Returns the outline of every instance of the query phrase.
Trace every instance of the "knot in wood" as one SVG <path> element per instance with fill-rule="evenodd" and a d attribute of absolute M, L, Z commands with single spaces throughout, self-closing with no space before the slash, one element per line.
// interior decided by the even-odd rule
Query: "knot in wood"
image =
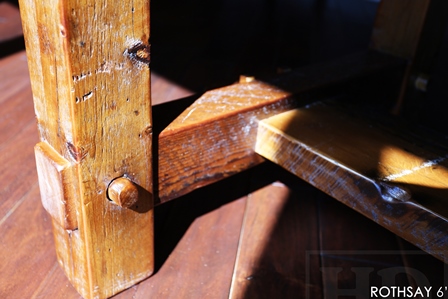
<path fill-rule="evenodd" d="M 108 194 L 107 192 L 108 197 L 111 201 L 119 206 L 124 208 L 128 208 L 134 205 L 138 200 L 139 194 L 137 186 L 133 182 L 128 179 L 124 177 L 121 177 L 116 179 L 111 182 L 108 188 Z"/>

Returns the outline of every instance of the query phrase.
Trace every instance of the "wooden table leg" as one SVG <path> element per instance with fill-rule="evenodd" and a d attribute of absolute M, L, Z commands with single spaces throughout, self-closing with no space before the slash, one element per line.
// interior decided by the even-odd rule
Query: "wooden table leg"
<path fill-rule="evenodd" d="M 107 298 L 147 277 L 153 272 L 153 213 L 151 149 L 152 129 L 150 94 L 149 45 L 149 0 L 122 1 L 75 1 L 65 0 L 41 1 L 21 0 L 20 4 L 36 113 L 41 142 L 36 148 L 42 199 L 45 207 L 53 218 L 55 238 L 59 262 L 74 286 L 85 298 Z M 108 187 L 114 180 L 113 197 L 121 206 L 108 198 Z"/>

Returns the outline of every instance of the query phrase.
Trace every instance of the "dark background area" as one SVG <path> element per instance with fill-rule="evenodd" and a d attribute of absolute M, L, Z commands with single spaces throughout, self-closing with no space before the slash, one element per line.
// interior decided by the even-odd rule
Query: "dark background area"
<path fill-rule="evenodd" d="M 271 74 L 315 63 L 327 61 L 367 49 L 379 0 L 224 0 L 216 1 L 194 0 L 185 1 L 175 0 L 152 0 L 151 5 L 151 31 L 152 71 L 182 86 L 199 93 L 209 89 L 235 82 L 241 74 L 250 75 Z M 430 80 L 426 94 L 413 95 L 419 99 L 402 116 L 409 121 L 448 135 L 448 127 L 444 119 L 448 108 L 447 99 L 448 66 L 448 36 L 442 46 Z"/>
<path fill-rule="evenodd" d="M 271 74 L 314 63 L 326 61 L 367 49 L 379 0 L 218 0 L 214 1 L 200 0 L 151 0 L 151 65 L 152 71 L 163 77 L 196 93 L 235 82 L 241 74 L 250 75 Z M 448 108 L 448 57 L 444 53 L 448 53 L 448 36 L 446 36 L 436 63 L 433 67 L 427 93 L 417 104 L 412 107 L 413 111 L 405 115 L 410 121 L 418 123 L 433 130 L 448 134 L 448 127 L 444 119 Z M 3 43 L 0 52 L 0 56 L 3 57 L 24 48 L 23 38 L 19 37 Z M 8 0 L 11 4 L 18 5 L 16 0 Z"/>
<path fill-rule="evenodd" d="M 212 1 L 198 0 L 185 1 L 173 0 L 169 1 L 153 0 L 151 6 L 151 18 L 152 70 L 196 91 L 206 90 L 211 87 L 235 82 L 240 74 L 274 73 L 281 69 L 289 69 L 338 57 L 368 48 L 371 30 L 377 6 L 377 1 L 355 0 L 303 0 L 299 1 L 287 0 L 276 1 L 272 0 L 245 0 L 241 1 L 231 0 Z"/>

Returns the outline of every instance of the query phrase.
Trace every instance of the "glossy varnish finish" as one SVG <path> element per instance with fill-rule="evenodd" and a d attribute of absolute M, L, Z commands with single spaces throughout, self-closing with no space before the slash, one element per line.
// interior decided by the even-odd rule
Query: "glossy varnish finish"
<path fill-rule="evenodd" d="M 25 0 L 20 2 L 36 114 L 40 139 L 71 165 L 73 178 L 58 182 L 63 184 L 70 181 L 76 192 L 69 194 L 74 198 L 52 198 L 74 204 L 66 210 L 76 210 L 77 227 L 64 227 L 58 219 L 53 221 L 58 259 L 71 281 L 85 298 L 107 298 L 149 276 L 153 270 L 153 230 L 151 149 L 152 127 L 150 103 L 149 60 L 149 1 L 129 1 L 100 2 L 96 1 L 70 1 L 38 2 Z M 140 187 L 138 202 L 131 208 L 121 208 L 107 199 L 107 189 L 112 180 L 124 176 Z M 57 175 L 46 177 L 52 171 L 44 171 L 42 181 L 52 181 L 62 178 Z"/>

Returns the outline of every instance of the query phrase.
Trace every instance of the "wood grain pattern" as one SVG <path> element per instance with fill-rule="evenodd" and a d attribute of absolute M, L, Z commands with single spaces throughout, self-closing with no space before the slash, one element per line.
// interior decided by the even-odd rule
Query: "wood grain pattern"
<path fill-rule="evenodd" d="M 0 137 L 2 141 L 0 145 L 0 161 L 3 166 L 0 175 L 0 232 L 2 237 L 0 243 L 0 272 L 3 276 L 0 280 L 0 298 L 82 298 L 69 281 L 57 261 L 53 236 L 51 218 L 41 205 L 34 157 L 33 146 L 39 141 L 37 131 L 25 54 L 21 52 L 16 55 L 0 60 L 0 89 L 5 92 L 0 93 L 0 129 Z M 212 191 L 206 196 L 202 194 L 192 196 L 186 200 L 181 199 L 156 208 L 155 215 L 159 220 L 158 258 L 162 257 L 158 274 L 117 295 L 116 298 L 163 298 L 157 295 L 169 293 L 172 298 L 182 298 L 181 293 L 198 294 L 197 298 L 202 298 L 201 294 L 211 294 L 208 298 L 224 297 L 228 296 L 238 240 L 245 204 L 245 198 L 229 203 L 231 198 L 224 197 L 222 208 L 215 204 L 215 208 L 204 211 L 203 207 L 216 199 L 217 191 Z M 176 205 L 168 219 L 161 221 L 163 215 L 156 211 L 172 203 Z M 238 188 L 248 188 L 244 182 L 237 180 L 232 185 Z M 204 259 L 211 262 L 205 268 L 202 263 Z M 166 244 L 174 242 L 173 248 L 166 249 Z M 179 222 L 187 217 L 189 222 Z M 203 283 L 213 288 L 203 288 Z M 179 228 L 184 229 L 179 236 Z M 207 246 L 210 241 L 214 246 Z M 172 271 L 173 267 L 180 271 Z M 181 240 L 178 247 L 174 246 Z"/>
<path fill-rule="evenodd" d="M 33 137 L 36 131 L 35 126 L 35 121 L 32 104 L 23 99 L 31 100 L 31 90 L 29 86 L 30 82 L 27 74 L 26 57 L 23 52 L 1 60 L 0 68 L 2 69 L 2 74 L 8 74 L 8 76 L 3 76 L 0 82 L 0 88 L 2 91 L 0 98 L 1 111 L 0 116 L 0 138 L 2 141 L 0 145 L 0 163 L 5 166 L 0 173 L 0 180 L 2 183 L 0 187 L 0 222 L 5 221 L 10 215 L 22 202 L 29 189 L 37 185 L 35 167 L 26 167 L 26 165 L 35 165 L 35 158 L 32 150 L 34 146 L 38 141 L 37 134 Z M 11 148 L 16 148 L 20 149 L 29 148 L 30 150 L 18 155 L 15 150 L 11 150 Z"/>
<path fill-rule="evenodd" d="M 380 2 L 377 13 L 371 39 L 371 48 L 383 52 L 408 59 L 412 59 L 416 52 L 428 8 L 431 0 L 411 1 L 405 1 L 385 0 Z"/>
<path fill-rule="evenodd" d="M 441 252 L 448 247 L 448 239 L 445 233 L 448 225 L 446 204 L 448 179 L 446 151 L 440 149 L 423 147 L 409 141 L 401 135 L 394 134 L 392 130 L 386 130 L 355 116 L 321 103 L 306 108 L 293 110 L 271 118 L 260 123 L 257 140 L 256 151 L 320 189 L 424 250 L 446 261 L 446 257 Z"/>
<path fill-rule="evenodd" d="M 107 298 L 149 276 L 153 270 L 153 233 L 151 147 L 152 125 L 150 103 L 149 44 L 149 2 L 145 0 L 133 1 L 35 1 L 23 0 L 20 4 L 40 140 L 47 142 L 60 156 L 79 168 L 76 179 L 79 184 L 79 195 L 76 202 L 78 230 L 67 231 L 54 222 L 55 239 L 59 262 L 79 292 L 86 298 Z M 111 180 L 124 175 L 144 190 L 135 209 L 121 209 L 107 199 L 106 190 Z"/>
<path fill-rule="evenodd" d="M 274 78 L 264 78 L 264 82 L 257 80 L 251 80 L 206 92 L 171 123 L 159 134 L 158 165 L 159 198 L 161 202 L 165 202 L 258 164 L 263 161 L 253 150 L 255 144 L 257 124 L 259 120 L 307 103 L 308 97 L 305 93 L 325 88 L 386 69 L 401 68 L 402 60 L 372 52 L 365 52 L 342 58 L 336 61 L 303 68 Z"/>
<path fill-rule="evenodd" d="M 199 216 L 192 219 L 187 231 L 181 235 L 172 254 L 165 261 L 162 268 L 153 275 L 149 280 L 123 296 L 117 298 L 133 298 L 137 299 L 156 298 L 228 298 L 239 240 L 239 235 L 244 214 L 247 197 L 245 196 L 234 201 L 226 203 L 201 215 L 197 212 L 204 211 L 204 207 L 209 206 L 211 202 L 216 202 L 216 198 L 210 194 L 209 198 L 203 197 L 194 197 L 179 203 L 175 201 L 168 218 L 165 222 L 165 227 L 161 233 L 159 245 L 167 251 L 167 247 L 162 244 L 171 240 L 188 217 L 195 214 Z"/>
<path fill-rule="evenodd" d="M 2 243 L 0 247 L 2 254 L 0 257 L 0 269 L 1 273 L 10 279 L 1 279 L 0 297 L 4 298 L 8 298 L 16 296 L 19 294 L 25 298 L 31 298 L 48 271 L 53 267 L 51 263 L 55 264 L 54 244 L 52 240 L 50 217 L 46 211 L 39 206 L 39 190 L 35 175 L 34 175 L 34 186 L 27 188 L 27 192 L 17 203 L 16 209 L 11 209 L 12 213 L 6 217 L 0 217 L 0 227 L 2 231 Z M 30 147 L 30 153 L 32 156 L 32 147 Z M 16 275 L 20 270 L 21 276 Z M 21 283 L 23 281 L 27 283 Z"/>
<path fill-rule="evenodd" d="M 81 297 L 70 283 L 58 263 L 54 248 L 50 215 L 41 207 L 33 149 L 38 140 L 25 54 L 22 52 L 4 59 L 0 59 L 0 134 L 0 162 L 3 167 L 0 173 L 0 233 L 2 237 L 0 244 L 0 298 L 51 298 L 80 299 Z M 187 196 L 155 208 L 156 228 L 156 258 L 160 259 L 157 274 L 117 295 L 117 298 L 149 298 L 168 293 L 170 298 L 181 298 L 181 294 L 190 293 L 193 298 L 202 298 L 204 294 L 212 294 L 208 298 L 228 297 L 232 272 L 234 264 L 245 206 L 246 198 L 229 202 L 233 198 L 238 198 L 248 193 L 246 180 L 234 176 L 228 179 L 191 193 Z M 320 245 L 321 250 L 367 250 L 375 242 L 379 243 L 373 249 L 392 249 L 394 240 L 381 229 L 375 230 L 364 222 L 371 221 L 340 204 L 330 198 L 325 197 L 328 204 L 323 213 L 319 212 L 317 231 L 312 231 L 310 226 L 305 225 L 314 215 L 311 211 L 322 211 L 324 203 L 316 199 L 316 194 L 299 193 L 300 198 L 294 198 L 294 204 L 302 205 L 306 200 L 310 206 L 303 208 L 304 217 L 296 217 L 294 208 L 288 215 L 291 225 L 280 226 L 292 234 L 288 237 L 280 230 L 276 233 L 288 242 L 316 237 L 322 234 L 326 242 Z M 434 259 L 426 260 L 408 261 L 405 266 L 421 270 L 426 269 L 439 280 L 431 280 L 431 285 L 441 285 L 444 275 L 442 262 Z M 243 173 L 252 172 L 255 180 L 284 180 L 271 167 L 266 171 L 259 171 L 269 164 L 264 164 Z M 173 105 L 161 105 L 153 107 L 154 117 L 163 122 L 162 115 L 155 115 L 159 111 L 172 111 L 185 103 L 176 101 Z M 217 194 L 227 199 L 228 204 L 208 210 L 202 208 L 216 199 Z M 311 273 L 320 281 L 322 273 L 319 266 L 311 266 Z M 241 187 L 241 195 L 233 197 L 222 193 Z M 290 227 L 302 227 L 303 236 L 291 233 Z M 203 267 L 202 260 L 213 261 L 214 267 Z M 200 282 L 213 285 L 213 293 L 207 288 Z M 222 188 L 215 188 L 224 181 L 227 185 Z M 297 179 L 287 186 L 297 186 Z M 209 196 L 202 192 L 209 188 Z M 264 294 L 261 288 L 258 298 Z M 406 246 L 406 250 L 417 250 Z M 282 195 L 283 188 L 277 188 Z M 310 298 L 320 298 L 316 292 L 316 296 Z M 219 255 L 214 249 L 219 248 Z M 319 285 L 312 285 L 319 290 Z M 265 286 L 270 289 L 271 283 Z M 295 256 L 299 262 L 301 257 Z M 273 272 L 275 267 L 269 267 Z"/>
<path fill-rule="evenodd" d="M 28 74 L 28 70 L 24 65 L 26 62 L 26 55 L 22 52 L 11 56 L 7 59 L 2 59 L 2 68 L 5 70 L 2 74 L 0 87 L 2 88 L 2 97 L 0 97 L 0 103 L 2 107 L 0 131 L 1 136 L 4 141 L 8 140 L 14 136 L 34 119 L 33 107 L 29 105 L 21 99 L 30 97 L 31 93 L 29 77 L 25 78 L 23 74 Z"/>
<path fill-rule="evenodd" d="M 76 176 L 76 165 L 73 165 L 68 161 L 62 157 L 56 152 L 45 142 L 40 142 L 35 147 L 36 164 L 39 180 L 39 187 L 41 191 L 41 199 L 44 207 L 58 224 L 67 230 L 75 230 L 78 226 L 76 212 L 76 205 L 75 201 L 78 196 Z"/>
<path fill-rule="evenodd" d="M 397 236 L 352 210 L 348 211 L 347 207 L 323 193 L 318 193 L 317 198 L 319 209 L 319 240 L 321 249 L 318 253 L 320 257 L 323 287 L 327 297 L 349 295 L 350 292 L 362 298 L 370 297 L 369 291 L 371 285 L 380 287 L 386 284 L 382 277 L 376 274 L 391 268 L 409 266 L 410 270 L 412 265 L 405 265 L 402 259 L 407 253 L 402 252 Z M 411 285 L 406 275 L 397 275 L 394 279 L 394 285 L 401 286 Z M 371 236 L 376 236 L 381 233 L 381 240 Z"/>
<path fill-rule="evenodd" d="M 253 153 L 254 138 L 258 119 L 273 115 L 277 112 L 285 111 L 292 108 L 294 104 L 288 93 L 260 82 L 238 84 L 208 92 L 200 98 L 182 114 L 159 135 L 159 195 L 161 202 L 178 197 L 195 189 L 217 181 L 260 163 L 262 159 Z M 198 132 L 198 127 L 202 128 Z"/>
<path fill-rule="evenodd" d="M 230 294 L 229 298 L 322 298 L 322 292 L 319 273 L 314 271 L 306 272 L 310 269 L 319 269 L 319 257 L 315 255 L 307 261 L 307 250 L 318 250 L 317 217 L 317 212 L 309 199 L 314 197 L 315 191 L 311 188 L 304 188 L 295 194 L 279 181 L 249 194 L 240 239 Z"/>

